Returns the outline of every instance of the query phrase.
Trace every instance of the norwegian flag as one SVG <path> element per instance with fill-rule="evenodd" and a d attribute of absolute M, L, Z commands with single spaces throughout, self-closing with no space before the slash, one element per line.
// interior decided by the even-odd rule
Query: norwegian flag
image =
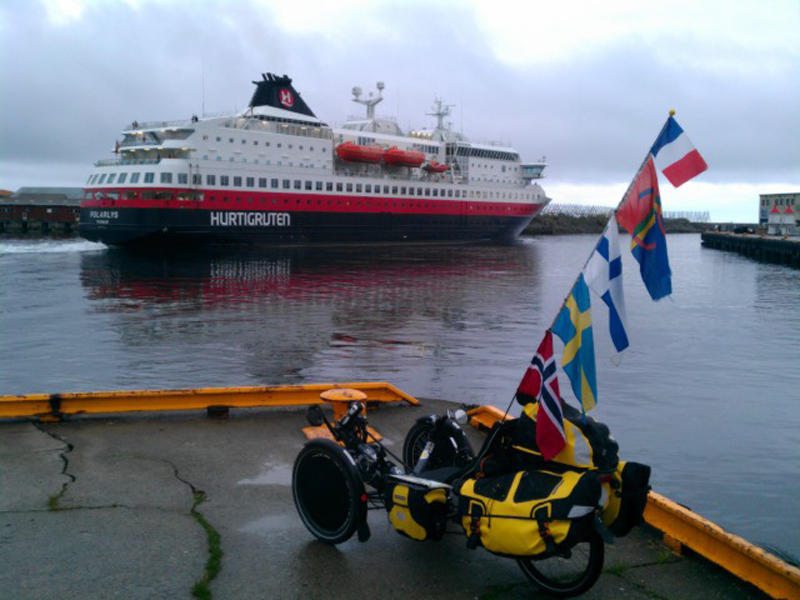
<path fill-rule="evenodd" d="M 532 402 L 539 402 L 539 408 L 537 412 L 536 437 L 537 445 L 544 459 L 549 460 L 559 453 L 566 446 L 566 438 L 563 425 L 563 416 L 557 374 L 557 368 L 553 355 L 552 332 L 548 330 L 538 348 L 517 390 L 516 398 L 523 405 Z"/>

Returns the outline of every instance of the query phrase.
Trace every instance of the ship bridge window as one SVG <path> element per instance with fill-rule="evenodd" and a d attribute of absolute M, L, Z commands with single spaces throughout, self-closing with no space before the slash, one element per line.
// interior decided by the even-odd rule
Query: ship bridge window
<path fill-rule="evenodd" d="M 138 183 L 140 178 L 140 174 L 139 172 L 135 172 L 131 174 L 131 176 L 130 183 L 133 184 Z"/>
<path fill-rule="evenodd" d="M 302 181 L 300 180 L 294 180 L 294 188 L 295 190 L 299 190 L 302 189 Z"/>
<path fill-rule="evenodd" d="M 127 173 L 120 173 L 118 180 L 118 184 L 121 184 L 125 183 L 127 177 Z"/>
<path fill-rule="evenodd" d="M 266 188 L 267 186 L 267 178 L 259 178 L 259 183 L 258 187 L 261 188 Z"/>
<path fill-rule="evenodd" d="M 383 193 L 385 194 L 389 194 L 389 187 L 388 185 L 384 185 L 383 188 Z"/>
<path fill-rule="evenodd" d="M 145 172 L 144 183 L 152 183 L 154 182 L 155 174 L 154 172 Z"/>
<path fill-rule="evenodd" d="M 417 188 L 412 187 L 410 188 L 409 188 L 408 192 L 410 196 L 414 196 L 415 194 L 415 189 Z"/>
<path fill-rule="evenodd" d="M 102 174 L 99 179 L 98 184 L 103 184 L 105 180 L 106 176 L 106 174 Z"/>
<path fill-rule="evenodd" d="M 233 181 L 233 185 L 236 187 L 241 187 L 242 183 L 242 177 L 240 176 L 234 176 Z"/>
<path fill-rule="evenodd" d="M 179 173 L 178 176 L 178 184 L 184 184 L 182 185 L 188 184 L 188 174 L 184 173 Z"/>
<path fill-rule="evenodd" d="M 342 192 L 343 190 L 343 185 L 341 182 L 337 182 L 336 185 L 336 191 L 338 192 Z"/>
<path fill-rule="evenodd" d="M 322 183 L 321 181 L 317 181 L 315 184 L 315 187 L 317 191 L 322 191 L 323 187 Z"/>
<path fill-rule="evenodd" d="M 365 193 L 372 193 L 372 184 L 365 184 Z"/>
<path fill-rule="evenodd" d="M 402 187 L 401 185 L 400 190 L 400 194 L 402 195 L 406 195 L 406 187 Z"/>
<path fill-rule="evenodd" d="M 312 187 L 313 185 L 311 181 L 305 181 L 304 188 L 305 186 L 305 190 L 312 190 Z"/>
<path fill-rule="evenodd" d="M 115 173 L 111 173 L 108 177 L 107 184 L 111 184 L 114 183 L 114 182 L 116 175 Z"/>
<path fill-rule="evenodd" d="M 206 175 L 206 184 L 209 185 L 215 185 L 216 183 L 216 176 L 211 174 L 207 174 L 209 175 Z"/>
<path fill-rule="evenodd" d="M 202 182 L 201 175 L 199 174 L 193 174 L 192 179 L 192 184 L 195 185 L 200 185 Z"/>
<path fill-rule="evenodd" d="M 348 192 L 352 192 L 353 190 L 353 184 L 351 183 L 347 183 L 346 186 L 346 191 Z"/>
<path fill-rule="evenodd" d="M 396 186 L 392 186 L 392 190 L 391 193 L 393 194 L 397 194 L 398 192 L 398 187 Z"/>
<path fill-rule="evenodd" d="M 229 184 L 229 176 L 224 175 L 220 175 L 220 185 L 223 186 L 228 186 Z"/>
<path fill-rule="evenodd" d="M 278 189 L 279 185 L 279 180 L 276 178 L 272 178 L 271 181 L 271 188 L 274 189 Z"/>
<path fill-rule="evenodd" d="M 326 191 L 333 191 L 333 182 L 326 182 Z"/>
<path fill-rule="evenodd" d="M 146 201 L 153 201 L 158 200 L 163 201 L 167 201 L 172 199 L 172 192 L 167 192 L 145 191 L 141 193 L 141 200 Z"/>
<path fill-rule="evenodd" d="M 291 180 L 285 179 L 282 181 L 282 185 L 283 189 L 291 189 Z"/>
<path fill-rule="evenodd" d="M 356 184 L 356 190 L 355 190 L 357 193 L 361 193 L 362 191 L 362 184 Z"/>
<path fill-rule="evenodd" d="M 171 184 L 172 182 L 172 173 L 166 172 L 162 172 L 160 175 L 160 182 L 162 183 Z"/>

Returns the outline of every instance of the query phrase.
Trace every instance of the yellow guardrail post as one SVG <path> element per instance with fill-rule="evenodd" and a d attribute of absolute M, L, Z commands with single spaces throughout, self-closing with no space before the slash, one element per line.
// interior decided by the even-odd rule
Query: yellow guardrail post
<path fill-rule="evenodd" d="M 644 515 L 646 522 L 674 540 L 722 567 L 731 573 L 757 587 L 775 598 L 800 599 L 800 570 L 741 538 L 726 531 L 720 527 L 661 495 L 650 491 Z"/>

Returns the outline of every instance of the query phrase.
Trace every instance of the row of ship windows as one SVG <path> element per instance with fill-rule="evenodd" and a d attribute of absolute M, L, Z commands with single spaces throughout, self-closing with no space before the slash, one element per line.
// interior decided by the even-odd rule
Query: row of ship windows
<path fill-rule="evenodd" d="M 113 192 L 104 191 L 100 192 L 86 192 L 85 197 L 88 201 L 93 195 L 96 201 L 134 201 L 138 199 L 145 201 L 156 201 L 203 202 L 207 199 L 211 202 L 216 202 L 217 198 L 214 194 L 207 197 L 205 193 L 197 192 L 146 191 L 137 192 L 133 191 Z M 435 208 L 441 210 L 457 210 L 463 205 L 455 203 L 400 202 L 374 201 L 364 200 L 363 206 L 379 208 Z M 310 206 L 314 205 L 362 206 L 362 201 L 358 200 L 291 199 L 287 198 L 280 200 L 276 198 L 269 199 L 261 198 L 257 203 L 264 204 L 268 203 L 299 206 L 303 205 Z M 514 208 L 508 205 L 487 204 L 483 205 L 467 205 L 469 210 L 478 209 L 499 212 L 508 212 L 524 210 L 522 206 Z M 255 198 L 249 197 L 244 199 L 247 204 L 253 204 L 257 202 Z M 221 196 L 219 200 L 225 203 L 232 202 L 232 198 Z M 241 204 L 243 199 L 236 196 L 235 203 Z"/>
<path fill-rule="evenodd" d="M 141 173 L 138 172 L 130 173 L 130 180 L 127 172 L 119 173 L 118 178 L 116 173 L 91 175 L 87 181 L 87 185 L 111 185 L 116 183 L 117 185 L 129 183 L 130 184 L 136 184 L 140 182 Z M 160 183 L 165 184 L 173 184 L 173 173 L 169 172 L 160 172 Z M 143 183 L 155 183 L 155 173 L 151 172 L 145 172 L 144 175 Z M 188 184 L 188 174 L 184 173 L 177 173 L 177 183 L 185 185 Z M 199 184 L 198 175 L 193 176 L 193 184 Z"/>
<path fill-rule="evenodd" d="M 263 143 L 265 147 L 271 147 L 271 142 L 267 141 Z M 260 145 L 258 140 L 253 140 L 252 145 L 256 146 Z M 314 151 L 316 147 L 312 146 L 308 146 L 308 151 Z M 240 144 L 247 145 L 247 139 L 242 139 Z M 279 142 L 275 144 L 277 148 L 282 148 L 282 144 L 283 143 Z M 221 142 L 222 138 L 218 135 L 216 138 L 216 142 Z M 235 143 L 235 138 L 229 138 L 229 143 Z M 293 149 L 293 144 L 287 144 L 287 149 Z M 319 150 L 324 153 L 327 151 L 327 148 L 323 147 Z M 208 139 L 208 135 L 204 135 L 202 140 L 207 141 Z M 300 150 L 304 150 L 304 146 L 299 144 L 298 149 Z"/>
<path fill-rule="evenodd" d="M 316 165 L 309 163 L 304 164 L 301 162 L 295 163 L 291 161 L 285 162 L 278 160 L 274 165 L 281 166 L 295 167 L 294 166 L 305 168 L 314 168 Z M 273 165 L 272 164 L 271 160 L 264 160 L 263 164 L 267 166 Z M 245 164 L 249 162 L 247 158 L 241 158 L 241 163 Z M 223 157 L 220 155 L 216 155 L 216 161 L 222 161 Z M 252 164 L 261 164 L 259 159 L 252 160 Z M 209 160 L 209 155 L 205 154 L 202 157 L 203 160 Z M 235 162 L 236 157 L 229 157 L 229 162 Z M 330 167 L 330 161 L 327 161 L 327 166 Z M 322 168 L 322 163 L 320 163 L 318 168 Z M 311 160 L 306 158 L 303 160 Z"/>
<path fill-rule="evenodd" d="M 468 198 L 467 190 L 462 190 L 449 188 L 445 189 L 424 187 L 353 183 L 310 181 L 270 178 L 257 178 L 258 188 L 272 189 L 339 192 L 395 195 L 429 197 Z M 89 177 L 88 185 L 93 185 L 97 178 L 96 185 L 127 184 L 137 184 L 140 180 L 140 172 L 135 172 L 127 179 L 128 173 L 120 173 L 118 177 L 116 173 L 96 175 Z M 228 187 L 232 183 L 233 187 L 243 187 L 256 188 L 256 177 L 248 177 L 220 175 L 219 186 Z M 472 194 L 485 199 L 519 199 L 530 198 L 529 194 L 514 192 L 483 192 L 477 191 Z M 160 172 L 160 184 L 173 184 L 173 172 Z M 189 177 L 187 173 L 177 173 L 177 184 L 187 185 Z M 217 175 L 207 173 L 205 184 L 211 186 L 217 185 Z M 155 183 L 155 172 L 145 172 L 143 183 Z M 192 185 L 202 185 L 202 176 L 199 174 L 192 174 Z"/>

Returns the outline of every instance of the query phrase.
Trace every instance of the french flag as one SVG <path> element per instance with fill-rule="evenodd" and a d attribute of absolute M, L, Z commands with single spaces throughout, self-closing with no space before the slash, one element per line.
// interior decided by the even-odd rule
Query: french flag
<path fill-rule="evenodd" d="M 674 187 L 678 187 L 704 171 L 708 168 L 706 163 L 683 130 L 671 115 L 670 115 L 652 148 L 651 153 L 658 163 L 664 174 Z"/>

